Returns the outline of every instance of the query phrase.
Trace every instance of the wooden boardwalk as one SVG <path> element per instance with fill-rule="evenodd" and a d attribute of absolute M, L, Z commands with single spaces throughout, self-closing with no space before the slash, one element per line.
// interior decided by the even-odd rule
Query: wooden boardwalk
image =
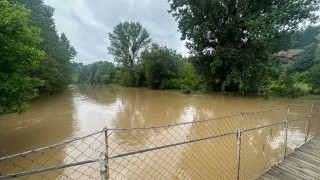
<path fill-rule="evenodd" d="M 300 179 L 320 180 L 320 136 L 317 136 L 303 145 L 285 158 L 283 162 L 278 165 L 273 167 L 266 173 L 258 179 L 265 180 L 272 180 L 276 179 L 291 180 L 302 180 Z"/>

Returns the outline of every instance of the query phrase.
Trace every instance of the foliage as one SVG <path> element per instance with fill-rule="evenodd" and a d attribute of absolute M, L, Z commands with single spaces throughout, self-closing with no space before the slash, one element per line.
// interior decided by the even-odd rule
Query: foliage
<path fill-rule="evenodd" d="M 28 102 L 38 96 L 37 88 L 43 85 L 43 83 L 40 79 L 33 77 L 31 72 L 38 68 L 38 61 L 43 57 L 44 53 L 35 47 L 41 42 L 40 29 L 29 24 L 30 11 L 22 6 L 15 3 L 11 4 L 6 0 L 0 0 L 0 54 L 1 58 L 0 65 L 0 114 L 11 112 L 18 112 L 20 113 L 26 109 L 28 105 Z"/>
<path fill-rule="evenodd" d="M 304 51 L 301 53 L 295 58 L 294 59 L 293 63 L 292 63 L 288 66 L 287 71 L 290 73 L 297 72 L 301 72 L 305 71 L 310 68 L 314 65 L 315 55 L 316 50 L 317 46 L 316 43 L 311 43 L 313 44 L 307 45 L 308 46 L 304 47 Z"/>
<path fill-rule="evenodd" d="M 316 37 L 317 36 L 320 34 L 320 26 L 308 26 L 307 28 L 299 30 L 299 31 L 295 33 L 293 38 L 295 42 L 293 48 L 304 48 L 306 46 L 317 42 Z"/>
<path fill-rule="evenodd" d="M 217 89 L 224 90 L 229 85 L 231 89 L 238 90 L 245 92 L 257 92 L 263 86 L 267 86 L 269 77 L 277 71 L 277 62 L 271 55 L 273 52 L 275 44 L 275 39 L 283 34 L 296 30 L 301 22 L 308 20 L 314 20 L 316 16 L 313 12 L 319 9 L 319 0 L 313 0 L 308 1 L 300 0 L 291 1 L 293 0 L 273 1 L 264 1 L 254 2 L 245 0 L 243 1 L 227 1 L 217 0 L 207 1 L 185 0 L 169 0 L 172 14 L 179 21 L 179 29 L 182 34 L 182 40 L 187 39 L 187 46 L 192 53 L 193 63 L 198 71 L 202 73 L 211 89 Z"/>
<path fill-rule="evenodd" d="M 318 94 L 320 93 L 320 64 L 317 64 L 317 65 L 313 67 L 309 70 L 308 83 L 310 84 L 312 92 Z"/>
<path fill-rule="evenodd" d="M 139 63 L 139 59 L 141 50 L 147 46 L 151 41 L 148 32 L 138 23 L 130 22 L 125 22 L 117 25 L 114 29 L 112 33 L 109 33 L 110 45 L 108 48 L 109 54 L 113 55 L 115 62 L 117 62 L 119 66 L 124 67 L 128 67 L 132 68 L 134 65 Z"/>
<path fill-rule="evenodd" d="M 141 86 L 143 83 L 143 79 L 145 79 L 143 75 L 140 59 L 140 55 L 142 50 L 147 47 L 151 40 L 149 37 L 149 33 L 137 22 L 136 23 L 132 22 L 125 22 L 117 25 L 114 29 L 112 33 L 109 33 L 110 45 L 108 48 L 109 54 L 114 55 L 114 60 L 120 68 L 120 70 L 117 77 L 119 77 L 119 83 L 124 86 Z"/>
<path fill-rule="evenodd" d="M 179 55 L 174 51 L 165 47 L 160 47 L 160 46 L 156 44 L 152 44 L 151 48 L 144 50 L 141 56 L 142 62 L 142 63 L 145 69 L 145 74 L 148 86 L 153 89 L 157 89 L 161 88 L 162 83 L 172 78 L 178 77 L 179 63 L 178 59 L 182 57 Z"/>
<path fill-rule="evenodd" d="M 180 86 L 182 90 L 185 89 L 189 89 L 194 91 L 197 90 L 205 90 L 203 89 L 204 79 L 199 75 L 198 75 L 195 69 L 191 63 L 187 60 L 186 59 L 182 59 L 182 67 L 180 71 Z"/>
<path fill-rule="evenodd" d="M 70 43 L 65 34 L 58 35 L 53 17 L 54 9 L 51 7 L 44 4 L 43 0 L 34 0 L 30 1 L 20 0 L 10 0 L 12 3 L 17 2 L 23 5 L 27 8 L 31 10 L 31 15 L 29 21 L 31 25 L 41 28 L 41 38 L 44 40 L 36 47 L 45 52 L 45 57 L 39 61 L 39 68 L 31 73 L 35 76 L 45 81 L 45 85 L 39 90 L 43 93 L 53 93 L 62 90 L 65 86 L 71 82 L 72 74 L 72 69 L 70 61 L 75 57 L 77 53 Z"/>
<path fill-rule="evenodd" d="M 74 80 L 72 80 L 76 83 L 97 83 L 108 84 L 112 83 L 115 78 L 116 74 L 116 68 L 113 63 L 106 61 L 98 61 L 100 62 L 95 62 L 91 64 L 85 65 L 81 63 L 73 63 L 73 70 L 75 74 L 74 76 Z"/>
<path fill-rule="evenodd" d="M 306 93 L 301 86 L 302 85 L 297 84 L 297 78 L 298 74 L 293 75 L 289 75 L 289 74 L 284 73 L 280 75 L 279 79 L 275 82 L 271 88 L 272 91 L 276 94 L 280 96 L 284 96 L 297 97 L 302 96 Z"/>

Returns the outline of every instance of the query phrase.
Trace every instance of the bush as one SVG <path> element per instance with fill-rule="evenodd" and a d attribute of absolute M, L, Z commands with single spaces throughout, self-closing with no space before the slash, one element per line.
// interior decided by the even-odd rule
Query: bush
<path fill-rule="evenodd" d="M 192 92 L 191 87 L 186 85 L 182 85 L 181 88 L 182 93 L 186 94 L 190 94 Z"/>
<path fill-rule="evenodd" d="M 273 93 L 274 93 L 279 96 L 283 96 L 296 97 L 304 96 L 306 94 L 304 90 L 299 87 L 291 86 L 273 86 L 271 89 Z"/>
<path fill-rule="evenodd" d="M 298 76 L 294 74 L 288 74 L 282 73 L 284 74 L 281 74 L 278 80 L 274 82 L 271 88 L 271 91 L 276 94 L 276 95 L 281 96 L 298 97 L 303 96 L 307 93 L 308 89 L 308 87 L 305 83 L 297 82 L 297 78 Z"/>
<path fill-rule="evenodd" d="M 168 79 L 170 80 L 166 80 L 161 83 L 160 89 L 180 89 L 182 84 L 182 81 L 179 79 Z"/>

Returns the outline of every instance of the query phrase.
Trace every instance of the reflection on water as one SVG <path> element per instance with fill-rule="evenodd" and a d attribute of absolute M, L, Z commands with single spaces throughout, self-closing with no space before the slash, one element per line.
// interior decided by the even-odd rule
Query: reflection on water
<path fill-rule="evenodd" d="M 275 99 L 267 100 L 257 97 L 251 97 L 220 95 L 188 95 L 172 91 L 158 91 L 102 85 L 72 85 L 59 94 L 43 97 L 33 102 L 30 110 L 20 115 L 10 114 L 0 116 L 0 157 L 56 143 L 76 136 L 80 136 L 105 128 L 123 128 L 144 127 L 164 125 L 186 122 L 191 122 L 224 116 L 241 112 L 251 112 L 274 108 L 290 104 L 301 104 L 306 102 L 295 99 Z M 127 177 L 150 177 L 148 173 L 156 169 L 162 176 L 174 179 L 190 179 L 200 177 L 215 177 L 221 179 L 227 177 L 222 171 L 228 170 L 230 178 L 235 176 L 236 140 L 233 134 L 227 137 L 215 139 L 143 154 L 144 157 L 128 157 L 128 159 L 112 160 L 114 164 L 133 168 L 129 170 L 121 169 L 113 169 L 119 173 L 116 178 Z M 286 112 L 284 110 L 282 116 L 265 116 L 261 113 L 258 118 L 248 115 L 245 120 L 228 118 L 217 121 L 198 124 L 191 124 L 175 127 L 156 128 L 149 130 L 139 130 L 128 132 L 113 133 L 110 137 L 112 149 L 109 154 L 113 155 L 128 151 L 159 146 L 227 132 L 233 132 L 239 127 L 249 127 L 279 122 L 285 118 Z M 268 128 L 246 133 L 246 153 L 242 156 L 251 158 L 264 157 L 255 164 L 247 164 L 243 166 L 248 169 L 276 162 L 279 158 L 275 153 L 283 152 L 283 139 L 284 133 L 280 127 Z M 85 157 L 98 157 L 103 150 L 104 145 L 92 137 L 91 143 L 73 144 L 63 147 L 56 152 L 57 162 L 72 162 L 82 154 L 77 150 L 95 148 L 99 151 L 91 152 Z M 201 173 L 207 169 L 216 169 L 205 176 Z M 94 167 L 86 168 L 89 174 L 99 166 Z M 63 173 L 78 178 L 77 174 L 65 172 Z M 242 174 L 242 177 L 256 176 L 250 174 Z M 289 133 L 300 133 L 293 130 Z M 66 152 L 69 156 L 65 157 Z"/>

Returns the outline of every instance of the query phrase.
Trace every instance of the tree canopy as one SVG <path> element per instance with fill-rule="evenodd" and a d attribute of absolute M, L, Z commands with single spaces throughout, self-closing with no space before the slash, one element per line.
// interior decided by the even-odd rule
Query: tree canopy
<path fill-rule="evenodd" d="M 123 22 L 125 23 L 120 23 L 116 26 L 114 28 L 113 32 L 109 34 L 110 45 L 108 48 L 109 53 L 114 56 L 114 61 L 118 63 L 119 66 L 132 68 L 135 64 L 139 63 L 140 53 L 151 41 L 149 34 L 146 29 L 143 28 L 140 23 L 136 22 Z"/>
<path fill-rule="evenodd" d="M 55 25 L 54 18 L 53 20 L 54 9 L 49 6 L 44 4 L 43 0 L 34 0 L 30 1 L 20 0 L 9 0 L 13 3 L 17 2 L 23 5 L 27 8 L 30 9 L 31 13 L 29 21 L 31 25 L 35 26 L 41 29 L 41 34 L 42 42 L 36 47 L 45 52 L 45 57 L 39 61 L 39 68 L 33 72 L 34 76 L 35 76 L 45 81 L 45 85 L 39 90 L 43 93 L 53 93 L 62 90 L 65 86 L 71 82 L 72 69 L 70 60 L 71 60 L 75 57 L 77 53 L 73 47 L 71 46 L 69 41 L 63 32 L 60 36 L 57 32 Z"/>
<path fill-rule="evenodd" d="M 0 54 L 1 58 L 0 65 L 0 114 L 8 112 L 21 112 L 25 110 L 28 102 L 37 96 L 38 94 L 37 88 L 43 85 L 43 81 L 36 77 L 32 76 L 32 72 L 38 68 L 38 61 L 44 57 L 44 52 L 38 49 L 37 47 L 41 42 L 42 40 L 40 36 L 40 29 L 29 24 L 30 11 L 18 4 L 11 4 L 6 0 L 0 0 Z"/>
<path fill-rule="evenodd" d="M 115 78 L 116 74 L 116 68 L 113 63 L 106 61 L 99 61 L 91 64 L 85 65 L 81 63 L 73 63 L 73 70 L 75 74 L 74 81 L 74 82 L 79 83 L 99 83 L 108 84 L 112 83 Z"/>
<path fill-rule="evenodd" d="M 319 0 L 313 0 L 308 1 L 302 0 L 264 1 L 256 1 L 212 0 L 208 1 L 186 0 L 169 0 L 172 14 L 177 20 L 179 24 L 179 29 L 182 34 L 182 39 L 187 41 L 187 46 L 191 53 L 195 67 L 206 77 L 206 80 L 212 89 L 217 89 L 224 90 L 226 85 L 244 92 L 256 92 L 263 87 L 268 84 L 268 77 L 276 73 L 278 63 L 272 56 L 276 40 L 282 34 L 293 32 L 298 28 L 300 24 L 308 20 L 312 21 L 316 19 L 315 11 L 319 9 Z"/>
<path fill-rule="evenodd" d="M 144 67 L 145 71 L 145 74 L 148 86 L 153 89 L 159 89 L 162 84 L 166 81 L 173 78 L 177 78 L 178 77 L 179 69 L 179 59 L 182 58 L 181 55 L 178 54 L 174 51 L 165 47 L 161 47 L 157 44 L 154 43 L 150 48 L 143 51 L 142 56 L 141 54 L 142 63 Z"/>
<path fill-rule="evenodd" d="M 34 0 L 30 1 L 18 0 L 0 0 L 1 5 L 0 20 L 0 53 L 1 57 L 0 68 L 0 103 L 0 114 L 11 112 L 21 112 L 25 110 L 29 102 L 41 93 L 53 93 L 62 89 L 71 82 L 72 69 L 70 61 L 76 56 L 77 52 L 71 45 L 65 34 L 58 35 L 55 26 L 53 15 L 54 9 L 44 4 L 42 0 Z"/>

